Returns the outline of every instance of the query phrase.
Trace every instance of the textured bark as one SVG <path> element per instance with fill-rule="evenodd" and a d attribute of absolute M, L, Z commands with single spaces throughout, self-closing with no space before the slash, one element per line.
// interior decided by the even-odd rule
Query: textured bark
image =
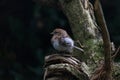
<path fill-rule="evenodd" d="M 112 80 L 112 65 L 111 61 L 112 63 L 111 50 L 111 45 L 110 38 L 106 23 L 104 17 L 99 18 L 100 16 L 104 16 L 102 10 L 101 4 L 100 4 L 99 0 L 96 0 L 95 7 L 96 13 L 96 17 L 97 15 L 98 21 L 100 23 L 98 23 L 101 27 L 101 31 L 102 29 L 101 33 L 103 38 L 104 46 L 104 57 L 105 55 L 104 60 L 104 66 L 106 74 L 105 75 L 105 80 Z"/>
<path fill-rule="evenodd" d="M 88 0 L 59 0 L 60 5 L 61 4 L 63 12 L 65 13 L 69 21 L 70 27 L 72 31 L 73 35 L 75 41 L 77 41 L 76 45 L 82 47 L 84 50 L 84 54 L 80 54 L 80 52 L 76 50 L 73 52 L 72 56 L 74 56 L 78 59 L 83 61 L 86 62 L 87 66 L 86 68 L 84 65 L 83 73 L 87 69 L 86 75 L 90 77 L 91 75 L 91 80 L 111 80 L 111 61 L 110 42 L 109 35 L 106 26 L 103 26 L 102 27 L 102 28 L 97 26 L 94 15 L 93 8 L 91 4 Z M 62 66 L 64 64 L 59 65 L 59 66 L 54 64 L 54 67 L 51 67 L 55 69 L 56 67 L 58 68 Z M 54 77 L 56 78 L 49 80 L 59 80 L 60 78 L 57 79 L 55 75 Z M 82 80 L 83 79 L 81 75 L 78 79 L 78 80 Z M 105 52 L 104 58 L 103 55 L 103 47 Z M 99 31 L 100 30 L 104 32 L 102 32 L 102 36 L 101 35 Z M 76 71 L 74 70 L 72 70 L 72 73 L 76 73 Z M 64 77 L 64 80 L 70 80 L 70 78 L 66 77 L 69 79 L 65 79 Z M 101 15 L 97 18 L 102 17 L 104 17 Z M 92 72 L 94 71 L 95 71 L 93 75 Z M 100 26 L 105 24 L 103 23 Z M 109 64 L 108 68 L 107 65 L 107 64 Z M 77 74 L 74 75 L 77 77 Z M 79 45 L 77 44 L 79 41 Z M 104 33 L 106 34 L 103 35 L 103 33 Z M 103 27 L 104 27 L 104 31 L 103 29 Z M 68 65 L 69 67 L 71 66 L 69 65 Z M 79 73 L 78 73 L 79 75 L 81 74 Z M 104 40 L 104 45 L 103 43 Z M 96 71 L 95 69 L 96 67 Z M 67 71 L 69 71 L 68 69 Z M 53 71 L 52 73 L 54 73 Z M 77 80 L 76 78 L 75 80 Z M 104 20 L 103 21 L 104 23 Z M 50 66 L 49 67 L 50 69 Z"/>
<path fill-rule="evenodd" d="M 54 55 L 50 55 L 46 56 L 45 61 L 45 69 L 44 80 L 90 80 L 88 75 L 86 71 L 85 70 L 85 66 L 83 62 L 81 62 L 75 58 L 70 55 L 66 55 L 52 54 Z"/>
<path fill-rule="evenodd" d="M 93 64 L 92 68 L 94 68 L 96 64 L 97 60 L 99 60 L 99 59 L 98 54 L 100 56 L 101 53 L 103 53 L 103 47 L 102 49 L 103 43 L 101 36 L 95 23 L 94 14 L 95 13 L 91 13 L 92 9 L 92 7 L 88 1 L 86 0 L 72 0 L 68 2 L 65 2 L 65 0 L 59 0 L 62 6 L 63 10 L 68 18 L 73 34 L 74 38 L 74 40 L 79 40 L 84 47 L 83 47 L 85 51 L 85 53 L 84 54 L 80 54 L 80 52 L 76 51 L 72 54 L 75 56 L 80 59 L 84 60 L 84 61 L 88 62 L 89 65 Z M 96 56 L 95 58 L 96 55 L 98 58 L 96 59 L 95 60 Z"/>

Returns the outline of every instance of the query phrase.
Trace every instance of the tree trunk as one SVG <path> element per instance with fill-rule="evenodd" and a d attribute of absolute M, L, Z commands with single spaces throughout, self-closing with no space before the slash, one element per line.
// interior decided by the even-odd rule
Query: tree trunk
<path fill-rule="evenodd" d="M 86 73 L 88 77 L 92 80 L 111 80 L 111 65 L 110 58 L 111 60 L 110 44 L 109 44 L 110 42 L 108 34 L 106 32 L 107 32 L 107 28 L 103 30 L 103 27 L 107 27 L 103 25 L 101 29 L 101 25 L 105 23 L 103 23 L 98 26 L 97 27 L 96 21 L 94 15 L 93 7 L 91 3 L 87 0 L 59 0 L 59 2 L 62 7 L 63 12 L 65 13 L 69 21 L 70 27 L 72 31 L 73 35 L 75 41 L 77 46 L 82 47 L 84 50 L 84 54 L 79 52 L 80 51 L 74 50 L 74 51 L 72 55 L 81 61 L 86 63 L 87 65 L 83 67 L 85 68 L 81 70 Z M 105 49 L 105 55 L 103 58 L 103 49 Z M 109 63 L 109 67 L 107 70 L 106 63 Z M 60 80 L 54 78 L 49 80 Z M 83 79 L 82 77 L 77 80 L 82 80 Z M 105 32 L 106 38 L 105 37 L 103 34 Z M 104 32 L 102 32 L 100 33 L 100 31 L 105 31 Z M 69 79 L 63 79 L 66 80 L 71 80 Z M 104 16 L 100 16 L 98 17 L 102 17 Z M 105 48 L 108 47 L 109 49 Z M 108 41 L 108 42 L 105 41 L 109 40 Z M 103 43 L 104 40 L 104 45 Z M 94 69 L 97 68 L 96 70 Z M 109 74 L 107 73 L 110 72 Z M 102 37 L 101 34 L 102 33 Z M 94 75 L 93 73 L 94 71 Z M 78 79 L 74 79 L 76 80 Z M 102 21 L 102 18 L 101 19 Z M 108 59 L 110 60 L 107 60 Z M 107 62 L 108 61 L 110 62 Z M 74 70 L 73 71 L 74 73 Z"/>
<path fill-rule="evenodd" d="M 79 41 L 82 45 L 85 51 L 85 53 L 84 54 L 80 54 L 80 52 L 76 51 L 72 54 L 75 56 L 79 59 L 81 59 L 86 62 L 90 65 L 94 65 L 92 67 L 90 66 L 88 67 L 95 68 L 95 66 L 97 62 L 97 60 L 99 60 L 101 53 L 103 53 L 103 42 L 100 34 L 97 27 L 98 27 L 95 22 L 94 15 L 94 13 L 92 13 L 92 5 L 86 0 L 72 0 L 68 2 L 65 2 L 65 0 L 60 0 L 60 2 L 63 8 L 63 10 L 68 18 L 73 34 L 74 38 L 75 41 L 79 40 Z M 96 57 L 97 59 L 95 59 Z"/>

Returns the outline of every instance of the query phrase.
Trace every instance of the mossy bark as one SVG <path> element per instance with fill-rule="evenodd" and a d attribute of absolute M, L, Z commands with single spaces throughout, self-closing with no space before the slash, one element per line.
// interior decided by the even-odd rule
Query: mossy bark
<path fill-rule="evenodd" d="M 100 34 L 97 27 L 94 23 L 95 23 L 95 21 L 92 17 L 91 15 L 95 15 L 94 14 L 90 12 L 90 11 L 92 7 L 91 5 L 90 7 L 90 3 L 86 0 L 70 0 L 69 2 L 65 2 L 65 0 L 59 0 L 62 6 L 63 10 L 63 13 L 64 11 L 69 21 L 71 27 L 72 33 L 73 31 L 74 41 L 79 40 L 84 47 L 85 52 L 84 54 L 80 54 L 80 52 L 76 51 L 74 51 L 73 55 L 77 57 L 78 59 L 82 59 L 82 60 L 91 64 L 95 67 L 93 64 L 95 64 L 96 65 L 98 58 L 102 58 L 97 56 L 99 56 L 100 56 L 103 51 L 103 42 Z M 97 60 L 96 58 L 97 57 Z"/>
<path fill-rule="evenodd" d="M 49 55 L 45 57 L 45 66 L 44 64 L 45 69 L 44 80 L 90 80 L 89 77 L 88 73 L 84 70 L 86 70 L 85 67 L 86 67 L 84 63 L 85 62 L 80 62 L 79 60 L 75 58 L 70 55 L 64 54 L 65 55 L 56 54 L 52 54 L 54 55 Z"/>

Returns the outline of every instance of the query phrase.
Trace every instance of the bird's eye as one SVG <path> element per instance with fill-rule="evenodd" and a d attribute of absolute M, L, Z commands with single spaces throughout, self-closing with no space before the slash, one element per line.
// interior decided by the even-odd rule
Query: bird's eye
<path fill-rule="evenodd" d="M 54 34 L 57 34 L 59 32 L 54 32 Z"/>

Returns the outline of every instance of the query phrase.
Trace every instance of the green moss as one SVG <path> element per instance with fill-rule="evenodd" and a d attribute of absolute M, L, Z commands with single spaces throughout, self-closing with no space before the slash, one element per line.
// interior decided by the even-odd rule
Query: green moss
<path fill-rule="evenodd" d="M 92 72 L 93 70 L 96 66 L 96 64 L 99 60 L 103 58 L 102 56 L 103 50 L 103 42 L 101 38 L 102 37 L 98 35 L 100 34 L 95 32 L 97 31 L 98 33 L 97 28 L 94 24 L 94 23 L 91 18 L 90 13 L 86 10 L 84 9 L 82 3 L 80 1 L 82 0 L 72 0 L 72 1 L 68 3 L 64 3 L 64 0 L 60 0 L 61 4 L 63 8 L 63 10 L 66 14 L 66 15 L 68 18 L 71 28 L 73 35 L 75 40 L 79 40 L 84 47 L 83 50 L 84 48 L 85 53 L 83 54 L 80 52 L 76 50 L 75 49 L 73 55 L 80 60 L 87 62 L 88 60 L 88 64 L 91 69 Z M 92 63 L 92 67 L 91 65 Z"/>

